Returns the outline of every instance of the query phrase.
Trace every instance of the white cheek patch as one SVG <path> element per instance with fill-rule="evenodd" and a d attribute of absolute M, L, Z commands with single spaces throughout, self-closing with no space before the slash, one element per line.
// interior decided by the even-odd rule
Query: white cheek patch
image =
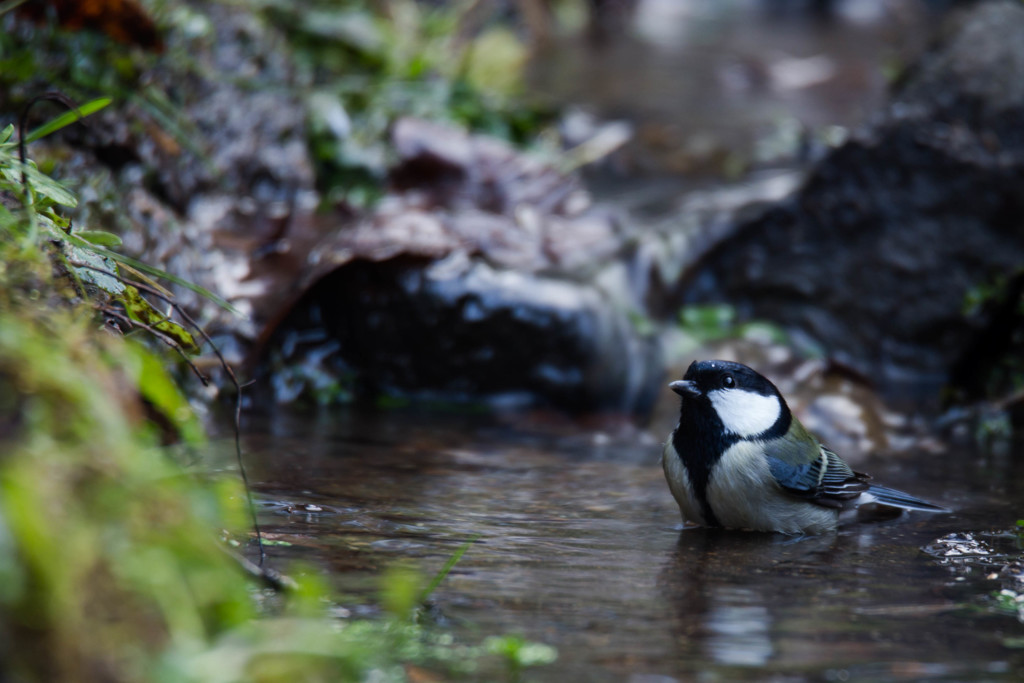
<path fill-rule="evenodd" d="M 748 438 L 766 431 L 774 425 L 781 415 L 780 401 L 774 396 L 766 396 L 737 389 L 722 389 L 709 392 L 708 397 L 722 422 L 725 430 L 742 438 Z"/>

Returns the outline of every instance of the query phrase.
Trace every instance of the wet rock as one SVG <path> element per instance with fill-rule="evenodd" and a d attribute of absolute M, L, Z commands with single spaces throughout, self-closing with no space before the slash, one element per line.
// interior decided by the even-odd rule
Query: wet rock
<path fill-rule="evenodd" d="M 1019 588 L 1024 588 L 1024 561 L 1020 560 L 1015 560 L 1001 567 L 1000 576 L 1011 581 Z"/>
<path fill-rule="evenodd" d="M 403 397 L 442 401 L 553 405 L 567 410 L 646 412 L 659 385 L 660 357 L 654 342 L 639 335 L 627 315 L 596 283 L 595 273 L 620 253 L 625 238 L 613 216 L 594 209 L 579 182 L 494 140 L 410 118 L 394 126 L 395 146 L 401 159 L 389 174 L 395 191 L 370 215 L 340 229 L 310 256 L 313 274 L 302 296 L 270 334 L 258 360 L 264 372 L 275 375 L 275 399 L 281 401 L 309 392 L 322 401 Z"/>
<path fill-rule="evenodd" d="M 741 216 L 719 233 L 724 236 L 679 282 L 678 295 L 686 302 L 729 300 L 746 315 L 778 321 L 817 340 L 831 356 L 889 389 L 937 386 L 990 325 L 984 314 L 971 318 L 962 313 L 968 291 L 1013 275 L 1024 260 L 1024 81 L 1024 8 L 1018 3 L 998 2 L 979 5 L 964 16 L 938 47 L 919 61 L 878 119 L 823 159 L 796 193 L 754 216 Z"/>
<path fill-rule="evenodd" d="M 546 404 L 572 410 L 646 411 L 650 404 L 659 374 L 653 344 L 638 337 L 627 319 L 606 304 L 599 290 L 563 280 L 497 268 L 459 253 L 437 261 L 400 256 L 379 263 L 355 260 L 317 281 L 270 341 L 270 367 L 293 364 L 316 355 L 317 371 L 340 380 L 349 396 L 324 396 L 325 401 L 343 398 L 368 399 L 399 396 L 446 402 L 485 402 L 502 405 Z M 278 386 L 277 399 L 289 399 L 287 386 Z"/>
<path fill-rule="evenodd" d="M 991 546 L 971 533 L 963 532 L 956 532 L 942 537 L 922 548 L 924 552 L 936 558 L 945 560 L 967 558 L 988 558 L 996 553 Z"/>
<path fill-rule="evenodd" d="M 628 290 L 634 298 L 631 304 L 660 317 L 675 316 L 686 291 L 680 283 L 689 283 L 692 278 L 706 277 L 703 265 L 720 246 L 735 239 L 739 230 L 747 224 L 759 221 L 799 188 L 806 176 L 802 171 L 785 169 L 759 173 L 725 188 L 692 191 L 675 204 L 669 216 L 654 223 L 638 240 L 629 264 Z M 714 282 L 704 282 L 703 288 L 714 288 Z"/>

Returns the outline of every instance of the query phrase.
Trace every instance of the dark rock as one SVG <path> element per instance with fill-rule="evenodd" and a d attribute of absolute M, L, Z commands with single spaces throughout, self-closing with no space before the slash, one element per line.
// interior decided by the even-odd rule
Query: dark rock
<path fill-rule="evenodd" d="M 383 262 L 353 261 L 316 282 L 280 327 L 269 347 L 288 364 L 313 355 L 321 365 L 316 370 L 341 379 L 355 400 L 373 400 L 383 396 L 502 405 L 550 405 L 567 410 L 645 412 L 661 382 L 656 346 L 638 337 L 625 317 L 615 312 L 595 288 L 492 266 L 457 255 L 437 261 L 401 256 Z M 286 398 L 279 387 L 277 399 Z"/>
<path fill-rule="evenodd" d="M 988 319 L 964 315 L 965 296 L 971 289 L 1013 276 L 1024 261 L 1024 5 L 997 1 L 973 8 L 935 49 L 912 70 L 884 113 L 817 165 L 799 192 L 752 218 L 741 220 L 683 279 L 679 294 L 688 302 L 727 300 L 737 304 L 745 315 L 774 320 L 810 334 L 835 358 L 895 389 L 910 383 L 932 387 L 945 380 L 950 370 L 988 329 Z"/>
<path fill-rule="evenodd" d="M 320 400 L 376 400 L 382 396 L 503 405 L 547 405 L 573 411 L 646 412 L 660 386 L 661 360 L 657 343 L 638 334 L 624 309 L 595 284 L 595 272 L 617 257 L 625 240 L 613 216 L 595 210 L 578 181 L 499 142 L 440 125 L 408 119 L 395 125 L 395 146 L 401 161 L 390 171 L 394 191 L 371 215 L 339 230 L 312 254 L 313 273 L 303 294 L 269 336 L 260 353 L 259 366 L 273 377 L 276 400 L 285 401 L 308 392 Z"/>

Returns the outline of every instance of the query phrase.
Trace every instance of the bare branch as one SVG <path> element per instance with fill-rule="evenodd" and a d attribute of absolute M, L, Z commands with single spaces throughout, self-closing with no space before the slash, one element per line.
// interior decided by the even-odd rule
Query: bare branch
<path fill-rule="evenodd" d="M 242 406 L 242 387 L 232 369 L 217 346 L 205 331 L 174 299 L 149 285 L 126 278 L 112 271 L 87 264 L 68 261 L 74 266 L 84 268 L 110 276 L 127 285 L 154 296 L 170 305 L 174 311 L 206 341 L 217 357 L 223 369 L 235 387 L 236 393 L 234 416 L 234 438 L 237 462 L 246 493 L 249 508 L 259 554 L 259 566 L 263 565 L 266 555 L 250 486 L 243 461 L 240 439 L 241 429 L 240 425 Z M 135 324 L 145 327 L 136 321 L 131 321 Z"/>
<path fill-rule="evenodd" d="M 209 386 L 209 380 L 188 357 L 183 348 L 172 338 L 166 335 L 158 329 L 152 326 L 133 319 L 127 315 L 111 307 L 99 304 L 96 308 L 106 315 L 113 317 L 125 323 L 131 328 L 138 327 L 147 331 L 179 353 L 182 358 L 199 380 L 205 386 Z"/>

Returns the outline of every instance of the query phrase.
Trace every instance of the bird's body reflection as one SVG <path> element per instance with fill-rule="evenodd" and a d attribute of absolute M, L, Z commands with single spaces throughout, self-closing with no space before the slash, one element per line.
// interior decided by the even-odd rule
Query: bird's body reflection
<path fill-rule="evenodd" d="M 785 577 L 792 577 L 795 591 L 831 566 L 839 538 L 836 534 L 797 537 L 717 529 L 685 528 L 679 534 L 678 543 L 668 555 L 657 584 L 672 608 L 680 656 L 742 667 L 763 666 L 778 654 L 778 620 L 784 617 L 773 612 L 781 585 L 787 590 Z"/>

